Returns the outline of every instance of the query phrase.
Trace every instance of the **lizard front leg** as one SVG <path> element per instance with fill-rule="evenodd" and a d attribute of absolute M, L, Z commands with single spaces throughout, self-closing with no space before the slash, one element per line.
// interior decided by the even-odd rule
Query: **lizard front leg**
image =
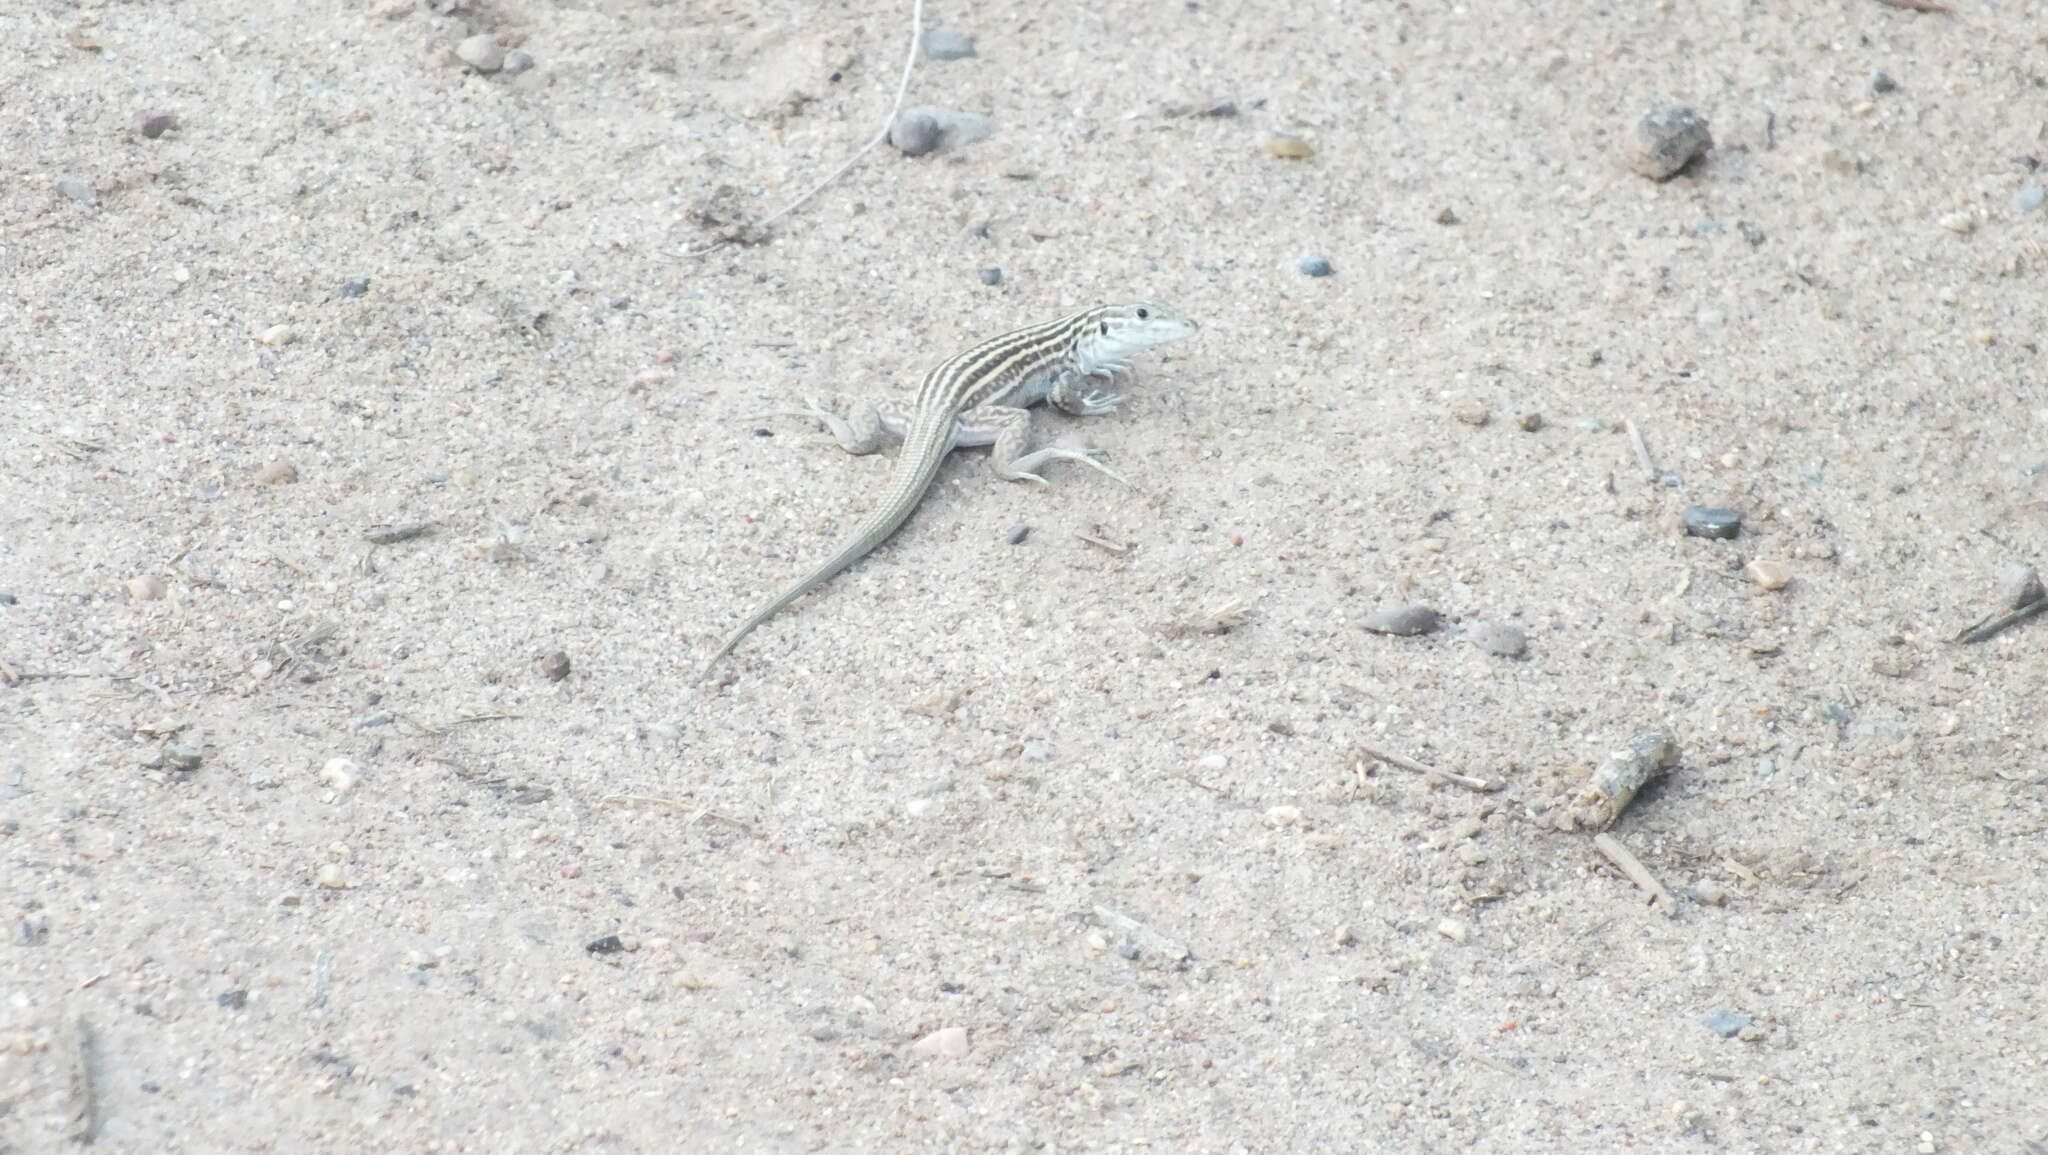
<path fill-rule="evenodd" d="M 1122 394 L 1083 388 L 1093 375 L 1084 375 L 1067 369 L 1060 374 L 1047 396 L 1051 404 L 1065 412 L 1075 416 L 1099 416 L 1113 412 L 1123 400 Z M 1113 384 L 1115 379 L 1113 370 L 1102 373 Z"/>
<path fill-rule="evenodd" d="M 1099 450 L 1053 445 L 1026 452 L 1031 434 L 1029 410 L 1009 406 L 985 405 L 962 413 L 955 421 L 954 442 L 956 446 L 992 445 L 991 466 L 997 476 L 1004 479 L 1047 483 L 1036 471 L 1049 461 L 1072 461 L 1085 464 L 1125 484 L 1127 480 L 1096 459 Z"/>

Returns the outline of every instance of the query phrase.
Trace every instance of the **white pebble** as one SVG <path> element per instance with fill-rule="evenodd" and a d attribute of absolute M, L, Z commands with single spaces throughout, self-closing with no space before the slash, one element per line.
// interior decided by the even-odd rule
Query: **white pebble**
<path fill-rule="evenodd" d="M 361 778 L 361 767 L 351 759 L 344 757 L 336 757 L 328 760 L 319 772 L 322 782 L 338 793 L 347 793 Z"/>
<path fill-rule="evenodd" d="M 1470 931 L 1468 925 L 1464 921 L 1446 918 L 1438 923 L 1437 928 L 1438 933 L 1458 943 L 1462 943 L 1468 940 Z"/>
<path fill-rule="evenodd" d="M 256 339 L 261 344 L 272 347 L 280 347 L 292 342 L 296 335 L 294 331 L 288 324 L 277 324 L 267 328 L 257 335 Z"/>
<path fill-rule="evenodd" d="M 1222 771 L 1227 765 L 1227 757 L 1220 753 L 1210 753 L 1200 758 L 1197 764 L 1198 768 L 1205 771 Z"/>
<path fill-rule="evenodd" d="M 913 1044 L 913 1052 L 923 1056 L 937 1058 L 965 1058 L 970 1052 L 967 1030 L 960 1027 L 946 1027 L 931 1033 Z"/>
<path fill-rule="evenodd" d="M 337 863 L 329 863 L 321 866 L 316 873 L 316 882 L 319 887 L 326 889 L 348 889 L 352 885 L 341 865 Z"/>
<path fill-rule="evenodd" d="M 1277 805 L 1268 809 L 1265 814 L 1265 818 L 1268 824 L 1276 827 L 1293 825 L 1301 820 L 1302 812 L 1299 807 L 1287 805 Z"/>

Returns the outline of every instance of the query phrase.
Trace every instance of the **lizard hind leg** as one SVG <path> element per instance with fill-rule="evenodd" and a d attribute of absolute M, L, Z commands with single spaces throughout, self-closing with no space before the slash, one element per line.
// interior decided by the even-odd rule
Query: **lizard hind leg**
<path fill-rule="evenodd" d="M 902 438 L 909 427 L 909 418 L 892 404 L 865 400 L 853 403 L 843 417 L 813 398 L 804 398 L 804 408 L 772 411 L 748 420 L 777 416 L 803 417 L 817 422 L 832 435 L 841 448 L 851 454 L 862 455 L 877 452 L 887 440 Z"/>

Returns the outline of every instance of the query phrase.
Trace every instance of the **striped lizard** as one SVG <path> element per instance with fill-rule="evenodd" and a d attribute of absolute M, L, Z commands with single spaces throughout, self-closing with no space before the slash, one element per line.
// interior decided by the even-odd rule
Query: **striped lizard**
<path fill-rule="evenodd" d="M 815 418 L 852 454 L 876 452 L 886 435 L 904 441 L 884 498 L 829 555 L 753 612 L 725 640 L 699 675 L 703 678 L 755 628 L 877 547 L 907 520 L 929 488 L 944 458 L 957 446 L 993 446 L 991 464 L 998 478 L 1046 483 L 1036 471 L 1050 461 L 1079 461 L 1123 482 L 1123 478 L 1095 459 L 1095 450 L 1051 446 L 1025 452 L 1030 433 L 1029 406 L 1045 400 L 1073 416 L 1094 416 L 1113 412 L 1123 399 L 1119 394 L 1084 388 L 1094 377 L 1114 379 L 1140 351 L 1193 336 L 1197 325 L 1172 306 L 1146 301 L 1095 307 L 991 338 L 943 362 L 928 373 L 909 413 L 875 402 L 858 403 L 844 418 L 807 399 L 806 408 L 781 414 Z"/>

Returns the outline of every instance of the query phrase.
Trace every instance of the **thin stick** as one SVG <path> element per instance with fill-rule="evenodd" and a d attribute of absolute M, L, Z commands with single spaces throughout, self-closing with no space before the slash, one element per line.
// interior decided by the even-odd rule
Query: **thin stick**
<path fill-rule="evenodd" d="M 692 804 L 680 800 L 657 796 L 618 794 L 610 794 L 599 799 L 601 805 L 621 805 L 642 804 L 666 807 L 679 812 L 692 811 Z M 745 821 L 721 814 L 704 807 L 697 807 L 685 824 L 685 829 L 706 817 L 722 821 L 752 833 L 752 827 Z"/>
<path fill-rule="evenodd" d="M 74 1020 L 74 1065 L 72 1071 L 72 1104 L 71 1137 L 83 1145 L 92 1145 L 98 1135 L 101 1118 L 98 1082 L 98 1040 L 92 1025 L 82 1016 Z"/>
<path fill-rule="evenodd" d="M 1653 482 L 1661 477 L 1661 473 L 1650 454 L 1645 438 L 1632 419 L 1627 419 L 1624 424 L 1641 468 Z"/>
<path fill-rule="evenodd" d="M 1673 917 L 1676 913 L 1676 901 L 1637 858 L 1610 834 L 1602 833 L 1593 837 L 1594 846 L 1655 902 L 1660 903 L 1666 916 Z"/>
<path fill-rule="evenodd" d="M 1498 788 L 1495 782 L 1440 769 L 1394 754 L 1378 750 L 1368 746 L 1358 745 L 1357 749 L 1362 753 L 1382 762 L 1415 772 L 1435 777 L 1480 792 L 1490 792 Z"/>
<path fill-rule="evenodd" d="M 921 38 L 921 23 L 923 0 L 914 0 L 910 42 L 900 83 L 891 107 L 875 137 L 848 158 L 841 166 L 783 208 L 754 224 L 749 231 L 756 234 L 764 233 L 777 221 L 800 207 L 847 172 L 866 155 L 886 139 L 902 106 L 912 74 Z M 718 240 L 692 251 L 693 255 L 711 251 L 726 244 L 727 240 Z"/>
<path fill-rule="evenodd" d="M 1987 619 L 1965 630 L 1954 639 L 1955 643 L 1966 644 L 1982 642 L 2014 626 L 2048 610 L 2048 598 L 2041 598 L 2017 609 Z"/>

